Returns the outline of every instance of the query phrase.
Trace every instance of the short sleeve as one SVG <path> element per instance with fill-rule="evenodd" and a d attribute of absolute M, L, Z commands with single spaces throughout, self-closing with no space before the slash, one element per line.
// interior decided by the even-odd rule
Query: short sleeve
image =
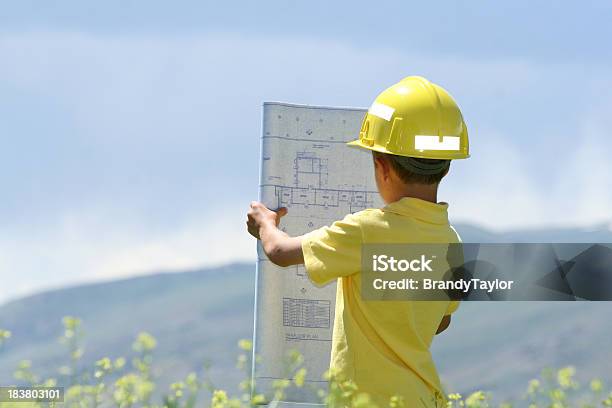
<path fill-rule="evenodd" d="M 450 315 L 456 311 L 459 308 L 460 302 L 461 301 L 453 300 L 451 301 L 450 301 L 446 311 L 445 314 L 446 315 Z"/>
<path fill-rule="evenodd" d="M 362 236 L 358 213 L 347 215 L 343 220 L 337 221 L 330 226 L 326 226 L 310 232 L 304 235 L 302 241 L 302 248 L 306 270 L 311 281 L 320 286 L 328 283 L 339 277 L 353 275 L 361 270 L 361 250 Z"/>

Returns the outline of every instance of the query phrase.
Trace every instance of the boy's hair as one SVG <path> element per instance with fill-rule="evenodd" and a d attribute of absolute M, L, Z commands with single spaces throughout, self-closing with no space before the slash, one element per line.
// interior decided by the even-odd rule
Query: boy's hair
<path fill-rule="evenodd" d="M 429 185 L 438 184 L 441 180 L 448 172 L 450 164 L 450 160 L 446 160 L 428 159 L 400 156 L 373 151 L 374 157 L 383 157 L 387 158 L 392 167 L 404 183 L 424 184 Z"/>

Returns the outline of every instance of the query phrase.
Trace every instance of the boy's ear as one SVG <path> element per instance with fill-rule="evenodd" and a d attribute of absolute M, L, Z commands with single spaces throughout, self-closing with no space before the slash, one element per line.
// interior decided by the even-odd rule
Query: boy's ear
<path fill-rule="evenodd" d="M 374 164 L 376 169 L 379 173 L 382 178 L 386 180 L 390 177 L 391 167 L 389 162 L 387 158 L 383 156 L 377 155 L 373 155 L 374 160 Z"/>

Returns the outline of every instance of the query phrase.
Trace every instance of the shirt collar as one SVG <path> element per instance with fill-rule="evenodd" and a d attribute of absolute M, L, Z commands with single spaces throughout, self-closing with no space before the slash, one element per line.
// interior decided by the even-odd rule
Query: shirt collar
<path fill-rule="evenodd" d="M 434 203 L 420 199 L 411 197 L 404 197 L 399 200 L 386 205 L 382 210 L 389 212 L 412 217 L 433 224 L 449 224 L 448 217 L 448 203 L 444 202 Z"/>

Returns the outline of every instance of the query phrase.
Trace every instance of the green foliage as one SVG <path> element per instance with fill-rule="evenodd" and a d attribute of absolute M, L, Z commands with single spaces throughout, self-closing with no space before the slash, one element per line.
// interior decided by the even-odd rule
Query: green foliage
<path fill-rule="evenodd" d="M 7 330 L 4 330 L 0 329 L 0 349 L 1 351 L 2 347 L 7 340 L 11 337 L 11 332 Z"/>
<path fill-rule="evenodd" d="M 204 406 L 214 408 L 252 408 L 267 402 L 270 408 L 275 408 L 291 388 L 307 387 L 303 356 L 295 350 L 288 354 L 284 362 L 284 379 L 274 381 L 270 395 L 259 394 L 251 377 L 253 349 L 251 340 L 241 340 L 238 344 L 237 368 L 243 371 L 245 379 L 239 384 L 239 395 L 233 396 L 215 386 L 209 378 L 210 364 L 204 363 L 200 373 L 191 372 L 186 377 L 171 384 L 159 403 L 152 401 L 156 386 L 152 368 L 154 351 L 158 343 L 151 334 L 144 332 L 138 334 L 131 348 L 135 354 L 129 366 L 125 357 L 113 359 L 104 357 L 96 361 L 92 367 L 81 367 L 81 360 L 84 353 L 82 324 L 80 319 L 68 316 L 62 320 L 64 329 L 60 342 L 66 346 L 68 362 L 58 370 L 59 378 L 41 378 L 36 375 L 29 360 L 22 360 L 14 371 L 14 376 L 20 385 L 52 387 L 61 384 L 66 384 L 64 404 L 44 403 L 16 403 L 0 402 L 0 408 L 56 407 L 83 408 L 113 407 L 122 408 L 191 408 Z M 481 391 L 475 391 L 465 397 L 458 393 L 448 393 L 446 407 L 487 408 L 496 406 L 500 408 L 524 407 L 535 408 L 579 408 L 612 407 L 612 391 L 605 391 L 606 384 L 596 377 L 583 387 L 576 379 L 576 370 L 572 365 L 557 370 L 547 369 L 543 370 L 540 377 L 529 381 L 525 394 L 514 401 L 493 405 L 491 394 Z M 329 383 L 328 388 L 314 390 L 326 406 L 333 408 L 377 408 L 370 395 L 360 391 L 354 382 L 344 378 L 337 372 L 330 370 L 323 376 Z M 400 396 L 393 396 L 385 406 L 392 408 L 408 408 Z M 0 329 L 0 348 L 12 336 L 9 331 Z M 207 401 L 203 397 L 206 393 L 210 396 Z"/>
<path fill-rule="evenodd" d="M 59 370 L 61 374 L 70 378 L 69 382 L 70 386 L 76 384 L 78 374 L 77 369 L 79 361 L 85 352 L 82 344 L 83 334 L 80 319 L 72 316 L 65 316 L 62 320 L 64 330 L 63 335 L 59 338 L 60 342 L 66 346 L 69 353 L 69 365 L 62 366 Z"/>

